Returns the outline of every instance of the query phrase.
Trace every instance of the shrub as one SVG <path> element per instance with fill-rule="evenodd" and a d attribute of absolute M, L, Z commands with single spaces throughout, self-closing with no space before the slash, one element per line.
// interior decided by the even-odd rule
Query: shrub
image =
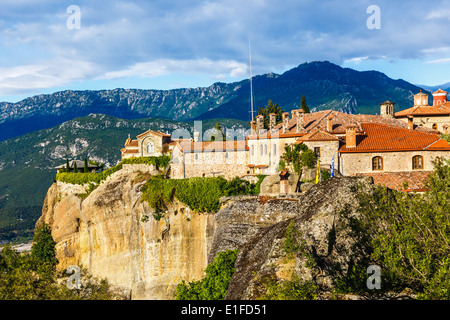
<path fill-rule="evenodd" d="M 49 263 L 56 266 L 57 261 L 56 257 L 55 248 L 56 243 L 53 239 L 51 233 L 51 229 L 46 223 L 36 229 L 36 232 L 33 240 L 33 244 L 31 249 L 31 253 L 32 257 L 40 261 L 45 263 Z"/>
<path fill-rule="evenodd" d="M 202 280 L 186 283 L 184 280 L 177 285 L 174 297 L 177 300 L 222 300 L 225 296 L 232 276 L 235 270 L 234 266 L 238 253 L 238 249 L 233 250 L 227 250 L 218 253 L 213 262 L 206 267 L 205 272 L 206 276 Z"/>

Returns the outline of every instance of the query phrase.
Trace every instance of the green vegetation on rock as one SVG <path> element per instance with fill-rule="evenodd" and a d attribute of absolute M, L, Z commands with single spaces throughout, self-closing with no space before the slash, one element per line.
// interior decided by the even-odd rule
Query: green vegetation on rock
<path fill-rule="evenodd" d="M 206 275 L 203 279 L 186 283 L 183 279 L 177 286 L 174 296 L 175 300 L 221 300 L 225 297 L 229 284 L 231 278 L 235 270 L 234 266 L 238 253 L 238 249 L 233 250 L 227 250 L 218 253 L 213 262 L 208 265 L 205 270 Z"/>

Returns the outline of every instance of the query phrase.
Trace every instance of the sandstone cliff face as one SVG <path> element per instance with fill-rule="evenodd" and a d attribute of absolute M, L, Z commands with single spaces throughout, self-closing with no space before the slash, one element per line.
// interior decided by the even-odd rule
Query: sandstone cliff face
<path fill-rule="evenodd" d="M 134 299 L 171 299 L 176 286 L 182 279 L 188 281 L 197 280 L 203 277 L 207 261 L 208 248 L 213 234 L 213 215 L 193 213 L 183 204 L 175 202 L 160 221 L 153 219 L 150 208 L 141 199 L 141 188 L 145 182 L 133 183 L 136 173 L 122 172 L 97 188 L 84 200 L 76 195 L 80 191 L 78 186 L 73 186 L 73 194 L 65 184 L 56 183 L 49 189 L 38 224 L 45 222 L 52 227 L 52 235 L 56 243 L 57 258 L 59 262 L 58 267 L 63 270 L 71 265 L 77 265 L 86 269 L 96 277 L 107 278 L 110 283 L 121 288 Z M 148 222 L 141 221 L 144 216 L 149 216 Z"/>
<path fill-rule="evenodd" d="M 43 207 L 43 213 L 37 224 L 45 222 L 52 227 L 52 235 L 56 243 L 58 266 L 62 270 L 73 264 L 83 267 L 96 277 L 107 278 L 110 283 L 121 288 L 134 299 L 172 299 L 176 283 L 182 280 L 190 281 L 202 279 L 207 264 L 222 250 L 240 248 L 236 264 L 236 271 L 232 278 L 226 299 L 254 299 L 259 297 L 263 289 L 262 278 L 272 275 L 278 279 L 287 279 L 293 272 L 306 280 L 321 276 L 324 283 L 331 283 L 326 266 L 337 261 L 345 263 L 347 258 L 335 249 L 350 246 L 349 239 L 338 233 L 331 244 L 330 234 L 339 221 L 337 213 L 348 205 L 353 211 L 357 205 L 354 188 L 358 184 L 371 185 L 371 178 L 334 178 L 313 186 L 309 191 L 299 194 L 274 197 L 268 196 L 244 196 L 221 198 L 221 208 L 216 214 L 201 214 L 192 212 L 182 203 L 175 201 L 159 222 L 153 219 L 151 209 L 141 199 L 141 189 L 145 182 L 136 182 L 136 173 L 130 171 L 119 171 L 96 189 L 84 200 L 75 194 L 83 192 L 82 188 L 57 182 L 49 189 Z M 320 276 L 317 269 L 306 268 L 305 257 L 298 253 L 294 261 L 287 262 L 281 249 L 287 226 L 293 220 L 319 264 Z M 148 215 L 148 221 L 141 220 Z"/>

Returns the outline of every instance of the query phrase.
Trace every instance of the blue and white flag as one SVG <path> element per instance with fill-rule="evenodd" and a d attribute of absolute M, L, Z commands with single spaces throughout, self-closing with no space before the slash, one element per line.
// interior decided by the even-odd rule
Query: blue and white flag
<path fill-rule="evenodd" d="M 331 173 L 331 177 L 334 177 L 334 156 L 332 159 L 331 170 L 330 168 Z"/>

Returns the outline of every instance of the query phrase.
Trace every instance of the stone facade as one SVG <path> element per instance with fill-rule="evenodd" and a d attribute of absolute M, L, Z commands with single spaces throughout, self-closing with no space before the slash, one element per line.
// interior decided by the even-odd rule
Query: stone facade
<path fill-rule="evenodd" d="M 339 171 L 345 176 L 351 176 L 363 173 L 392 172 L 419 171 L 432 171 L 434 167 L 433 162 L 438 157 L 445 158 L 449 158 L 450 154 L 448 151 L 408 151 L 406 152 L 379 152 L 357 153 L 341 153 L 339 161 Z M 383 166 L 382 170 L 373 170 L 372 165 L 372 161 L 374 157 L 381 157 Z M 423 157 L 423 165 L 422 169 L 413 169 L 413 157 L 418 156 Z"/>

